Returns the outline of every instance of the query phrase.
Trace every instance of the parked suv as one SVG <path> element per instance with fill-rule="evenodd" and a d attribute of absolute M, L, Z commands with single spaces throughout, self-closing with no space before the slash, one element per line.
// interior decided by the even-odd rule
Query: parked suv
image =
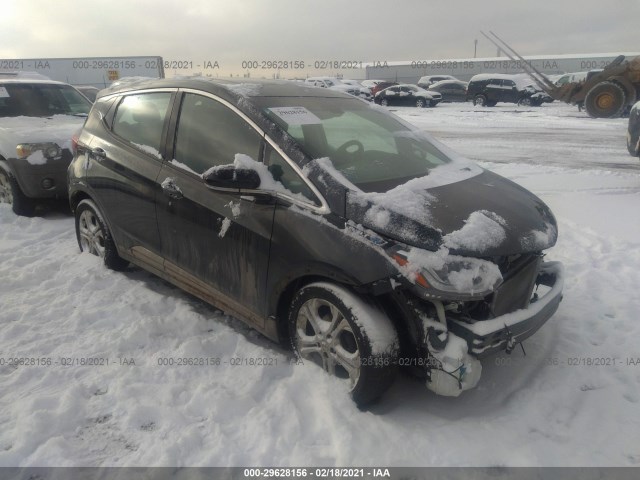
<path fill-rule="evenodd" d="M 67 198 L 66 172 L 72 157 L 71 148 L 71 138 L 73 133 L 80 128 L 91 107 L 91 103 L 73 87 L 64 83 L 38 79 L 32 75 L 16 75 L 9 78 L 0 78 L 0 203 L 10 203 L 15 214 L 28 216 L 33 215 L 37 200 L 56 198 Z"/>
<path fill-rule="evenodd" d="M 390 385 L 399 366 L 411 366 L 432 391 L 453 396 L 476 385 L 481 371 L 480 356 L 515 347 L 534 332 L 557 310 L 562 290 L 562 269 L 558 263 L 543 262 L 543 252 L 557 241 L 556 221 L 545 204 L 525 189 L 450 153 L 431 137 L 384 110 L 343 93 L 284 82 L 237 83 L 207 79 L 165 79 L 101 91 L 79 137 L 77 153 L 69 169 L 70 198 L 80 249 L 101 256 L 108 267 L 123 270 L 130 261 L 241 319 L 270 338 L 291 345 L 302 359 L 314 362 L 346 382 L 355 401 L 362 405 L 375 399 Z"/>
<path fill-rule="evenodd" d="M 385 106 L 413 106 L 421 108 L 424 107 L 435 107 L 442 99 L 442 94 L 435 91 L 428 91 L 414 85 L 406 84 L 402 84 L 389 87 L 377 93 L 374 98 L 375 103 Z"/>
<path fill-rule="evenodd" d="M 499 102 L 515 103 L 519 105 L 530 106 L 540 106 L 542 103 L 554 101 L 549 95 L 535 87 L 531 84 L 531 80 L 525 75 L 485 74 L 479 74 L 472 77 L 467 86 L 467 100 L 472 100 L 474 105 L 493 107 Z"/>

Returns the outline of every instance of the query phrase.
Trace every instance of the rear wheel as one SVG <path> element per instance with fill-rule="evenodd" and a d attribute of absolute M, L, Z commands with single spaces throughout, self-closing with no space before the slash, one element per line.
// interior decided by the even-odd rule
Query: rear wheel
<path fill-rule="evenodd" d="M 289 313 L 289 333 L 293 348 L 299 358 L 317 363 L 330 374 L 343 379 L 347 382 L 353 400 L 359 405 L 364 405 L 377 399 L 388 389 L 395 377 L 398 352 L 398 338 L 395 329 L 386 315 L 378 306 L 341 286 L 323 282 L 316 282 L 308 285 L 299 290 L 292 302 Z"/>
<path fill-rule="evenodd" d="M 17 215 L 29 217 L 33 216 L 35 211 L 35 202 L 23 193 L 14 177 L 10 175 L 2 169 L 0 169 L 0 203 L 11 204 L 13 212 Z"/>
<path fill-rule="evenodd" d="M 118 255 L 116 247 L 110 232 L 98 208 L 93 201 L 86 199 L 80 202 L 75 212 L 75 222 L 77 239 L 81 251 L 90 253 L 97 256 L 101 257 L 108 268 L 115 270 L 122 270 L 126 268 L 129 262 L 123 259 Z"/>
<path fill-rule="evenodd" d="M 591 117 L 598 118 L 612 118 L 619 117 L 622 113 L 625 107 L 626 101 L 626 95 L 624 89 L 616 83 L 608 81 L 604 81 L 596 85 L 587 93 L 584 103 L 587 112 Z"/>

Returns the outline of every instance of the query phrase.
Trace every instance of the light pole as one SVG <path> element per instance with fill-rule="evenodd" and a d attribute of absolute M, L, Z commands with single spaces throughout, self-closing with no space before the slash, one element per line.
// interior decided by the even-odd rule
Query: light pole
<path fill-rule="evenodd" d="M 474 58 L 476 58 L 477 52 L 477 45 L 478 41 L 476 38 L 474 41 Z"/>

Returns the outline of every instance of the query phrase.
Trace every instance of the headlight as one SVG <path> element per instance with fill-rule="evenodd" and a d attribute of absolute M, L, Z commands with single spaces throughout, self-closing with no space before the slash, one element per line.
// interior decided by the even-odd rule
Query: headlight
<path fill-rule="evenodd" d="M 52 159 L 57 158 L 61 156 L 61 148 L 55 143 L 24 143 L 16 146 L 17 158 L 22 159 L 26 158 L 38 151 L 41 151 L 44 157 L 48 159 Z"/>
<path fill-rule="evenodd" d="M 465 300 L 482 298 L 493 292 L 502 282 L 502 276 L 497 265 L 490 261 L 469 257 L 450 255 L 445 248 L 435 252 L 409 247 L 405 249 L 397 245 L 386 251 L 399 266 L 402 273 L 420 287 L 420 293 L 432 297 L 442 297 Z"/>

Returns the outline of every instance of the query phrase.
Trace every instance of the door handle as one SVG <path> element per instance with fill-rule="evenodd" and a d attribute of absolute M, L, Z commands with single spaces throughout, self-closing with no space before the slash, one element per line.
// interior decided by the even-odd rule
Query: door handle
<path fill-rule="evenodd" d="M 176 184 L 174 178 L 167 177 L 161 184 L 164 193 L 168 196 L 173 199 L 180 199 L 184 197 L 183 193 L 180 189 Z"/>
<path fill-rule="evenodd" d="M 105 151 L 102 148 L 98 147 L 90 150 L 91 155 L 95 157 L 97 159 L 106 159 L 107 155 Z"/>

